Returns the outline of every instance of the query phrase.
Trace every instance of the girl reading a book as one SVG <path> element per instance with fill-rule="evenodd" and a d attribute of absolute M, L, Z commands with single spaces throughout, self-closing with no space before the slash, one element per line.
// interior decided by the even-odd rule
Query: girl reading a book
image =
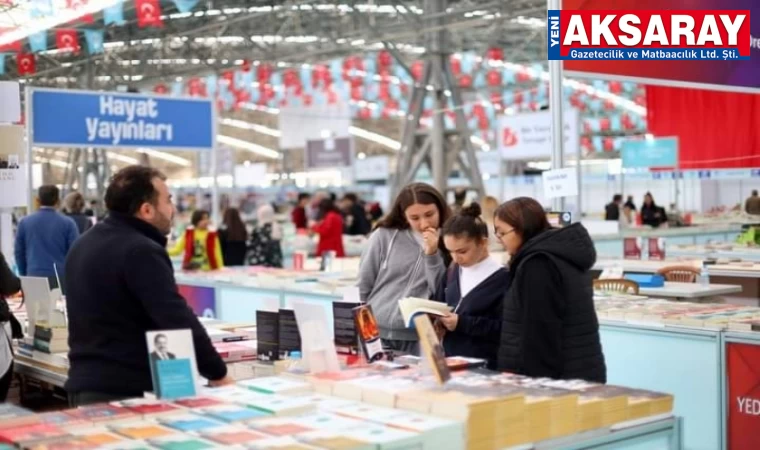
<path fill-rule="evenodd" d="M 397 196 L 389 213 L 378 222 L 361 256 L 358 285 L 362 302 L 370 304 L 377 320 L 383 344 L 387 349 L 414 355 L 419 354 L 417 331 L 406 327 L 399 309 L 399 300 L 408 297 L 430 298 L 443 277 L 450 258 L 440 236 L 439 228 L 451 215 L 444 197 L 432 186 L 422 183 L 413 183 L 403 188 Z"/>
<path fill-rule="evenodd" d="M 453 261 L 449 267 L 436 292 L 434 299 L 449 305 L 453 310 L 437 320 L 437 327 L 443 331 L 442 343 L 447 356 L 459 356 L 485 359 L 489 368 L 495 368 L 500 338 L 503 299 L 509 285 L 509 272 L 489 255 L 489 245 L 488 226 L 481 216 L 481 207 L 473 202 L 444 223 L 442 232 L 445 245 Z"/>

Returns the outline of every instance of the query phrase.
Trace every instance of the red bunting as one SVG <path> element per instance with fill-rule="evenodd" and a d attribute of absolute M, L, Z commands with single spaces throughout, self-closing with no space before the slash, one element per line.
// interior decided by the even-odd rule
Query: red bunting
<path fill-rule="evenodd" d="M 34 54 L 28 53 L 19 53 L 16 58 L 17 62 L 17 70 L 19 75 L 32 75 L 36 73 L 36 60 Z"/>
<path fill-rule="evenodd" d="M 386 50 L 381 50 L 378 54 L 377 58 L 378 66 L 382 68 L 388 67 L 392 64 L 393 60 L 391 53 Z"/>
<path fill-rule="evenodd" d="M 489 86 L 500 86 L 502 82 L 502 78 L 501 73 L 500 71 L 492 70 L 487 73 L 486 78 L 487 82 Z"/>
<path fill-rule="evenodd" d="M 243 60 L 243 62 L 241 66 L 241 70 L 246 73 L 250 72 L 252 67 L 251 62 L 248 60 Z"/>
<path fill-rule="evenodd" d="M 267 64 L 259 64 L 257 71 L 257 81 L 262 84 L 269 82 L 270 78 L 272 74 L 272 67 Z"/>
<path fill-rule="evenodd" d="M 461 73 L 461 60 L 460 58 L 456 58 L 453 56 L 451 56 L 449 62 L 450 60 L 450 67 L 452 72 L 455 76 L 459 76 Z"/>
<path fill-rule="evenodd" d="M 616 107 L 614 102 L 608 99 L 609 100 L 605 100 L 604 105 L 604 109 L 607 110 L 614 110 L 615 108 Z"/>
<path fill-rule="evenodd" d="M 205 84 L 198 78 L 191 78 L 188 82 L 188 95 L 195 97 L 206 97 L 207 95 Z"/>
<path fill-rule="evenodd" d="M 606 152 L 610 152 L 614 150 L 614 139 L 610 137 L 608 137 L 603 139 L 603 150 Z"/>
<path fill-rule="evenodd" d="M 421 80 L 421 79 L 424 74 L 424 62 L 420 61 L 416 61 L 412 64 L 411 69 L 412 75 L 415 81 L 417 81 Z"/>
<path fill-rule="evenodd" d="M 162 83 L 158 83 L 160 84 L 155 85 L 153 91 L 157 94 L 167 94 L 169 91 L 168 87 L 164 84 Z"/>
<path fill-rule="evenodd" d="M 472 87 L 473 81 L 472 77 L 469 75 L 462 75 L 459 79 L 459 83 L 461 87 L 463 87 L 467 88 Z"/>
<path fill-rule="evenodd" d="M 601 131 L 609 131 L 610 129 L 610 119 L 608 118 L 601 118 L 600 121 L 600 125 Z"/>
<path fill-rule="evenodd" d="M 503 107 L 503 97 L 501 93 L 502 92 L 492 92 L 490 95 L 490 99 L 491 103 L 495 106 Z"/>
<path fill-rule="evenodd" d="M 135 0 L 135 9 L 138 21 L 138 26 L 142 28 L 149 27 L 163 27 L 163 21 L 161 17 L 161 10 L 159 0 Z"/>
<path fill-rule="evenodd" d="M 56 45 L 58 49 L 64 51 L 68 52 L 79 53 L 80 48 L 77 30 L 73 29 L 60 29 L 56 31 Z"/>
<path fill-rule="evenodd" d="M 527 72 L 523 71 L 519 71 L 516 76 L 516 80 L 519 82 L 526 82 L 531 80 L 531 75 Z"/>
<path fill-rule="evenodd" d="M 490 60 L 503 61 L 504 59 L 504 51 L 502 48 L 492 47 L 487 50 L 486 55 L 486 59 Z"/>
<path fill-rule="evenodd" d="M 622 85 L 623 84 L 618 81 L 613 81 L 609 82 L 609 90 L 611 93 L 618 94 L 622 92 Z"/>
<path fill-rule="evenodd" d="M 235 75 L 234 71 L 227 71 L 221 74 L 223 75 L 221 76 L 222 80 L 226 81 L 230 91 L 231 90 L 232 91 L 236 89 L 235 82 Z"/>

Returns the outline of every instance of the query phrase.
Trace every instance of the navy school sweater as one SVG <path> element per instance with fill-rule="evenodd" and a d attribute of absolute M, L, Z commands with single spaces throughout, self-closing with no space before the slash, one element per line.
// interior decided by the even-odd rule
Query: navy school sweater
<path fill-rule="evenodd" d="M 457 312 L 459 316 L 457 326 L 454 331 L 447 331 L 443 339 L 443 347 L 447 356 L 460 356 L 486 359 L 488 362 L 488 368 L 494 368 L 496 364 L 501 333 L 502 315 L 502 307 L 504 296 L 509 286 L 509 273 L 505 267 L 495 272 L 474 288 L 463 298 L 461 297 L 459 267 L 452 263 L 435 294 L 433 300 L 444 302 L 453 308 L 462 300 Z"/>

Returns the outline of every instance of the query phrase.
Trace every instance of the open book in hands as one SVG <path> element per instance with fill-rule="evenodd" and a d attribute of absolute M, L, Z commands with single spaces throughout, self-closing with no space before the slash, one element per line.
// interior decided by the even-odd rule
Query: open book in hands
<path fill-rule="evenodd" d="M 403 299 L 399 300 L 399 307 L 405 324 L 407 328 L 415 329 L 414 321 L 414 317 L 425 314 L 439 317 L 443 316 L 452 311 L 451 307 L 444 303 L 418 298 L 408 297 Z"/>

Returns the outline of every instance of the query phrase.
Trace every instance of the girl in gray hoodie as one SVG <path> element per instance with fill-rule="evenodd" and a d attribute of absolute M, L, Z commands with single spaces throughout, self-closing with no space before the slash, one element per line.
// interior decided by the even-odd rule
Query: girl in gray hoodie
<path fill-rule="evenodd" d="M 389 212 L 378 224 L 361 256 L 358 285 L 362 302 L 370 304 L 378 323 L 384 348 L 415 355 L 419 354 L 416 330 L 406 328 L 397 301 L 406 297 L 431 298 L 445 273 L 450 257 L 442 242 L 439 230 L 441 226 L 450 216 L 450 210 L 442 194 L 433 187 L 423 183 L 413 183 L 402 189 Z"/>

